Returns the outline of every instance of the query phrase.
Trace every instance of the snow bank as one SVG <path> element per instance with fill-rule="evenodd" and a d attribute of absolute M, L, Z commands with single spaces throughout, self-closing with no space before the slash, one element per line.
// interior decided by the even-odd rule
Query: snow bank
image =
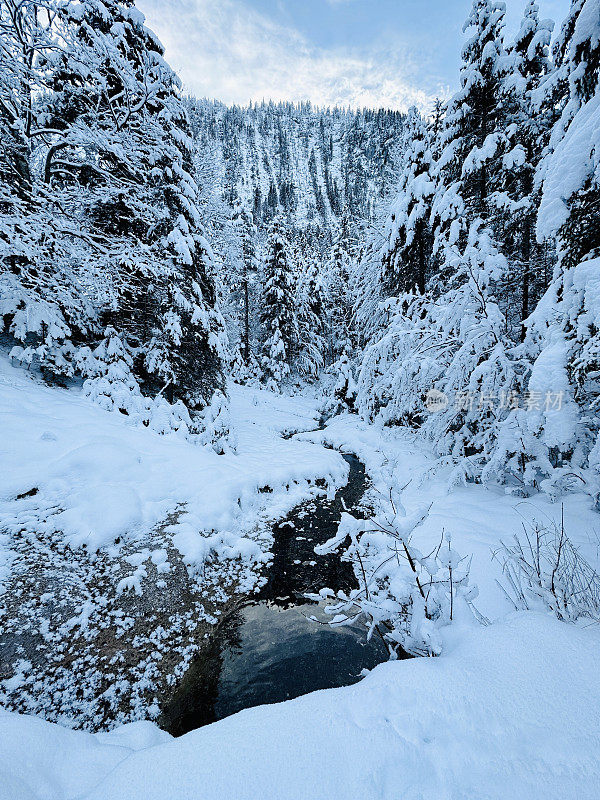
<path fill-rule="evenodd" d="M 90 551 L 113 546 L 117 539 L 143 539 L 149 530 L 175 510 L 185 508 L 175 542 L 189 565 L 207 552 L 203 542 L 207 532 L 217 531 L 226 538 L 219 540 L 230 556 L 236 552 L 252 561 L 261 554 L 249 541 L 240 541 L 240 534 L 248 533 L 268 504 L 270 516 L 278 516 L 312 492 L 307 483 L 323 477 L 331 487 L 344 484 L 348 467 L 339 454 L 311 444 L 281 439 L 281 432 L 316 427 L 316 402 L 301 398 L 275 397 L 260 390 L 232 386 L 231 412 L 238 439 L 238 452 L 219 456 L 210 448 L 194 445 L 174 434 L 161 436 L 148 429 L 127 424 L 126 416 L 108 413 L 83 397 L 79 391 L 52 388 L 39 384 L 24 370 L 11 367 L 3 357 L 0 361 L 0 521 L 9 534 L 30 528 L 61 531 L 71 547 L 87 546 Z M 0 540 L 0 581 L 6 577 L 10 556 Z"/>
<path fill-rule="evenodd" d="M 522 501 L 506 493 L 501 486 L 468 484 L 450 487 L 453 465 L 446 466 L 435 457 L 418 437 L 406 429 L 366 423 L 356 416 L 348 414 L 334 418 L 323 431 L 297 434 L 296 440 L 323 442 L 347 452 L 355 453 L 364 462 L 374 487 L 371 497 L 377 507 L 386 502 L 392 486 L 396 503 L 400 502 L 409 518 L 425 506 L 430 509 L 423 523 L 413 532 L 412 543 L 425 554 L 438 546 L 442 533 L 450 535 L 453 547 L 463 556 L 471 558 L 470 584 L 478 587 L 479 595 L 475 603 L 478 611 L 490 620 L 501 618 L 512 608 L 498 582 L 502 577 L 502 564 L 492 556 L 502 541 L 508 542 L 534 520 L 548 527 L 555 523 L 559 524 L 563 506 L 566 532 L 585 558 L 594 566 L 600 566 L 600 540 L 598 534 L 598 518 L 589 495 L 573 493 L 562 498 L 562 504 L 554 502 L 542 493 Z M 389 556 L 389 539 L 382 542 L 382 559 Z"/>
<path fill-rule="evenodd" d="M 120 734 L 94 736 L 14 714 L 0 715 L 0 799 L 9 800 L 68 800 L 79 796 L 92 800 L 198 800 L 258 800 L 406 800 L 475 798 L 489 800 L 593 800 L 600 784 L 600 689 L 597 679 L 598 630 L 565 625 L 548 616 L 524 612 L 493 626 L 455 630 L 447 635 L 444 657 L 381 664 L 360 683 L 348 688 L 320 691 L 287 703 L 251 709 L 177 739 L 154 744 L 149 733 L 145 742 Z"/>
<path fill-rule="evenodd" d="M 133 752 L 161 744 L 172 738 L 149 722 L 136 722 L 121 726 L 108 733 L 91 734 L 71 731 L 36 718 L 0 711 L 0 800 L 15 800 L 41 798 L 48 800 L 75 797 L 87 793 L 120 762 Z"/>

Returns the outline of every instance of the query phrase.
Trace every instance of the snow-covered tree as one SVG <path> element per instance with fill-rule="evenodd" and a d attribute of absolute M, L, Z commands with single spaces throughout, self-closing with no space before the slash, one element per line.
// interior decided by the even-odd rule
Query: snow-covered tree
<path fill-rule="evenodd" d="M 496 248 L 490 234 L 477 219 L 471 226 L 464 248 L 455 245 L 447 250 L 448 263 L 442 266 L 450 275 L 444 292 L 429 296 L 407 294 L 388 301 L 390 321 L 379 340 L 374 340 L 366 349 L 358 379 L 358 405 L 361 413 L 389 424 L 415 425 L 433 442 L 440 455 L 450 455 L 460 461 L 459 475 L 468 472 L 477 478 L 493 449 L 497 423 L 505 415 L 506 404 L 516 389 L 519 371 L 505 336 L 505 321 L 493 294 L 493 287 L 502 278 L 506 268 L 506 261 Z"/>
<path fill-rule="evenodd" d="M 347 339 L 351 336 L 354 299 L 351 286 L 351 276 L 353 272 L 353 263 L 356 253 L 356 241 L 353 223 L 348 207 L 345 207 L 338 228 L 335 233 L 330 258 L 325 266 L 325 274 L 326 294 L 329 305 L 328 311 L 329 325 L 329 353 L 330 363 L 336 360 L 341 353 Z"/>
<path fill-rule="evenodd" d="M 191 141 L 186 114 L 179 95 L 179 81 L 162 57 L 164 50 L 133 3 L 96 0 L 74 3 L 7 0 L 1 7 L 3 57 L 0 73 L 0 117 L 8 135 L 1 147 L 2 196 L 7 212 L 3 220 L 0 280 L 3 285 L 3 323 L 11 334 L 26 344 L 22 356 L 36 359 L 47 372 L 71 375 L 76 367 L 76 351 L 81 344 L 95 346 L 109 322 L 135 354 L 131 374 L 149 396 L 161 391 L 171 400 L 182 399 L 192 408 L 202 407 L 223 380 L 221 364 L 226 342 L 211 275 L 211 251 L 203 232 L 198 203 L 198 189 L 191 175 Z"/>
<path fill-rule="evenodd" d="M 560 48 L 557 72 L 566 79 L 568 93 L 564 109 L 552 132 L 549 151 L 540 168 L 540 178 L 543 182 L 541 203 L 538 221 L 538 237 L 542 238 L 558 234 L 560 259 L 563 267 L 575 266 L 582 258 L 600 245 L 597 221 L 597 211 L 600 194 L 600 179 L 598 175 L 598 107 L 600 103 L 599 79 L 600 67 L 600 5 L 598 0 L 574 0 L 570 13 L 563 26 L 559 40 Z"/>
<path fill-rule="evenodd" d="M 241 281 L 243 317 L 243 354 L 246 365 L 250 364 L 251 358 L 251 333 L 252 319 L 254 315 L 253 298 L 259 266 L 257 251 L 257 231 L 251 212 L 243 207 L 240 217 L 241 227 L 242 270 Z"/>
<path fill-rule="evenodd" d="M 217 390 L 214 394 L 210 403 L 203 412 L 203 424 L 202 441 L 206 444 L 211 446 L 217 454 L 222 455 L 227 453 L 236 452 L 237 442 L 230 415 L 228 399 L 223 392 Z"/>
<path fill-rule="evenodd" d="M 500 101 L 501 66 L 505 55 L 502 33 L 506 8 L 505 3 L 498 0 L 473 0 L 472 8 L 463 29 L 470 34 L 462 52 L 461 87 L 448 103 L 441 134 L 441 152 L 437 165 L 441 183 L 433 208 L 433 219 L 441 237 L 439 246 L 455 243 L 460 235 L 466 236 L 469 219 L 487 217 L 489 195 L 493 190 L 498 169 L 496 157 L 502 126 L 502 112 Z"/>
<path fill-rule="evenodd" d="M 313 256 L 309 256 L 302 268 L 298 277 L 296 291 L 296 302 L 298 325 L 298 367 L 300 372 L 311 378 L 316 378 L 324 364 L 324 355 L 326 348 L 326 296 L 323 280 L 318 264 Z"/>
<path fill-rule="evenodd" d="M 539 169 L 542 195 L 537 224 L 537 234 L 540 241 L 556 235 L 558 243 L 558 261 L 552 283 L 530 318 L 525 346 L 533 363 L 527 390 L 537 398 L 535 413 L 520 421 L 519 430 L 525 429 L 533 443 L 524 449 L 523 462 L 530 464 L 527 474 L 528 483 L 538 485 L 544 479 L 547 486 L 562 485 L 573 472 L 589 465 L 598 467 L 598 420 L 594 410 L 600 400 L 600 336 L 598 274 L 600 241 L 597 222 L 600 199 L 600 96 L 599 73 L 600 49 L 600 2 L 596 0 L 573 3 L 558 40 L 559 69 L 568 87 L 568 95 L 561 116 L 553 128 L 548 152 Z M 514 436 L 506 448 L 509 453 L 516 450 Z"/>
<path fill-rule="evenodd" d="M 289 253 L 289 245 L 285 237 L 283 222 L 278 217 L 272 225 L 263 270 L 260 303 L 261 308 L 260 319 L 262 336 L 261 363 L 267 385 L 277 391 L 291 372 L 291 368 L 298 343 L 298 324 L 295 303 L 294 278 Z"/>
<path fill-rule="evenodd" d="M 391 209 L 385 232 L 386 244 L 382 254 L 383 268 L 383 282 L 388 294 L 394 295 L 417 288 L 421 293 L 425 292 L 426 283 L 433 271 L 433 239 L 430 221 L 432 202 L 436 186 L 431 173 L 433 160 L 429 145 L 429 136 L 426 124 L 415 107 L 409 110 L 405 125 L 405 147 L 397 198 Z"/>
<path fill-rule="evenodd" d="M 533 180 L 543 152 L 548 142 L 554 114 L 554 108 L 546 103 L 539 107 L 534 99 L 541 84 L 551 72 L 549 48 L 553 26 L 552 21 L 539 19 L 539 10 L 536 2 L 529 0 L 514 42 L 509 48 L 501 66 L 502 78 L 500 93 L 505 127 L 499 134 L 497 157 L 501 159 L 501 173 L 489 205 L 490 219 L 503 252 L 509 260 L 514 278 L 505 291 L 505 311 L 512 331 L 520 331 L 520 338 L 524 339 L 525 329 L 523 323 L 546 287 L 547 271 L 545 263 L 547 256 L 545 245 L 538 245 L 535 238 L 535 219 L 540 197 Z"/>
<path fill-rule="evenodd" d="M 344 348 L 340 357 L 328 370 L 332 377 L 331 384 L 329 388 L 327 402 L 324 410 L 329 415 L 355 411 L 357 395 L 357 385 L 354 372 L 354 366 L 351 359 L 350 346 L 349 341 Z"/>

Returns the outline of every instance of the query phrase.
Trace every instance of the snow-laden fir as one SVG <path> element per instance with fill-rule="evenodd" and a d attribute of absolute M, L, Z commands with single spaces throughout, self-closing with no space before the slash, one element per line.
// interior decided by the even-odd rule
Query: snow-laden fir
<path fill-rule="evenodd" d="M 0 703 L 0 798 L 9 800 L 140 797 L 333 798 L 596 798 L 600 781 L 600 698 L 597 687 L 600 499 L 600 0 L 575 0 L 560 25 L 545 18 L 544 1 L 527 0 L 514 38 L 505 34 L 505 2 L 473 0 L 466 20 L 458 91 L 428 109 L 355 111 L 267 101 L 238 108 L 185 96 L 159 42 L 131 0 L 0 0 Z M 335 536 L 315 548 L 315 556 L 334 552 L 353 566 L 357 589 L 323 586 L 313 595 L 336 626 L 360 622 L 366 637 L 380 637 L 391 658 L 353 687 L 326 690 L 277 706 L 251 709 L 175 740 L 159 728 L 165 705 L 229 608 L 263 586 L 274 545 L 271 524 L 302 503 L 333 495 L 349 475 L 341 452 L 356 454 L 365 465 L 370 485 L 359 509 L 345 509 Z"/>

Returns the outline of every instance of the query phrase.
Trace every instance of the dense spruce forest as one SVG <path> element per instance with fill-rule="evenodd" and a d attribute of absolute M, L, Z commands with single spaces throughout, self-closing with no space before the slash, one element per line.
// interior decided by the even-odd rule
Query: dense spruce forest
<path fill-rule="evenodd" d="M 183 97 L 161 47 L 131 3 L 8 3 L 3 7 L 2 124 L 2 316 L 5 333 L 15 340 L 10 356 L 59 380 L 82 377 L 87 395 L 152 427 L 227 438 L 226 378 L 261 380 L 276 390 L 289 380 L 315 379 L 334 364 L 343 365 L 352 404 L 369 417 L 420 427 L 440 451 L 474 479 L 515 480 L 520 488 L 573 480 L 573 471 L 596 465 L 596 422 L 588 413 L 598 395 L 590 264 L 598 248 L 596 161 L 585 142 L 597 94 L 598 43 L 588 3 L 576 2 L 550 48 L 553 26 L 531 1 L 514 42 L 504 40 L 502 3 L 476 2 L 468 19 L 460 89 L 449 101 L 421 112 L 318 110 L 308 105 L 263 103 L 241 108 Z M 431 388 L 452 399 L 442 414 L 427 415 L 423 404 Z M 545 415 L 559 395 L 565 410 L 558 430 Z M 536 414 L 523 416 L 524 401 L 534 403 Z M 460 407 L 463 394 L 478 395 Z"/>

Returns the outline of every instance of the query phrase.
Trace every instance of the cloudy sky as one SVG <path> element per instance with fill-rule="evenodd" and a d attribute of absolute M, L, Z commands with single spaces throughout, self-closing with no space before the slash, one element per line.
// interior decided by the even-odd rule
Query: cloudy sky
<path fill-rule="evenodd" d="M 138 0 L 137 4 L 165 46 L 167 58 L 180 75 L 186 90 L 199 96 L 216 98 L 225 102 L 244 104 L 251 100 L 272 99 L 309 100 L 318 105 L 383 106 L 404 110 L 413 103 L 427 110 L 434 96 L 444 96 L 456 86 L 463 35 L 461 29 L 472 0 Z M 567 11 L 571 0 L 538 0 L 541 15 L 561 22 Z M 507 0 L 509 34 L 517 29 L 526 0 Z"/>

